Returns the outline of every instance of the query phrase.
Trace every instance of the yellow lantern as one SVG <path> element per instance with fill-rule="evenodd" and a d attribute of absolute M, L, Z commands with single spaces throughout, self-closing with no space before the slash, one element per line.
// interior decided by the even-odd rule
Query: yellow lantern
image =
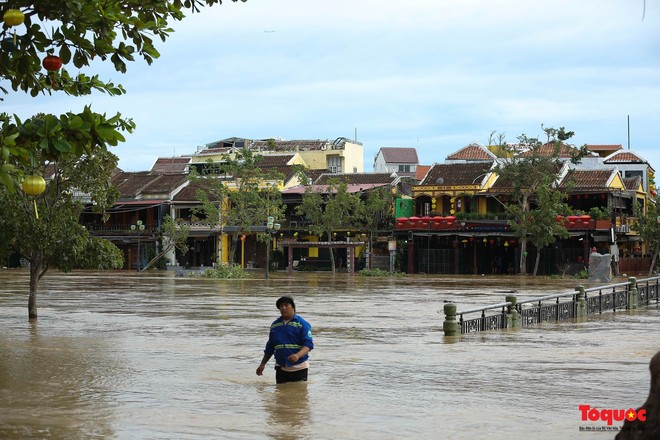
<path fill-rule="evenodd" d="M 8 9 L 3 16 L 3 20 L 5 24 L 9 27 L 17 26 L 23 23 L 25 16 L 20 10 L 16 9 Z M 16 46 L 16 34 L 14 30 L 14 46 Z"/>
<path fill-rule="evenodd" d="M 41 176 L 37 175 L 30 175 L 25 178 L 22 185 L 23 191 L 27 194 L 35 196 L 41 194 L 45 190 L 46 184 L 45 180 Z"/>
<path fill-rule="evenodd" d="M 28 175 L 24 180 L 22 184 L 22 188 L 25 193 L 29 195 L 36 196 L 40 194 L 45 190 L 46 184 L 45 180 L 41 176 L 37 175 Z M 34 206 L 36 219 L 38 219 L 38 212 L 37 208 L 36 199 L 33 200 Z"/>
<path fill-rule="evenodd" d="M 16 9 L 8 9 L 3 16 L 3 20 L 9 27 L 21 25 L 24 21 L 24 14 L 20 10 Z"/>

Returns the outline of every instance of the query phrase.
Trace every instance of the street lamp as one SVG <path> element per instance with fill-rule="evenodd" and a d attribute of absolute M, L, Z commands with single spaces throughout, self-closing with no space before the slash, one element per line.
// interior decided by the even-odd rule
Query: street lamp
<path fill-rule="evenodd" d="M 266 231 L 268 235 L 267 246 L 266 259 L 265 278 L 268 279 L 269 277 L 269 265 L 271 246 L 271 242 L 272 234 L 276 233 L 280 230 L 281 226 L 279 223 L 274 223 L 274 216 L 267 216 Z"/>
<path fill-rule="evenodd" d="M 136 224 L 132 224 L 130 227 L 132 232 L 137 230 L 138 234 L 138 246 L 137 267 L 137 271 L 140 271 L 141 267 L 141 256 L 140 241 L 141 233 L 145 230 L 145 226 L 141 220 L 137 220 Z"/>

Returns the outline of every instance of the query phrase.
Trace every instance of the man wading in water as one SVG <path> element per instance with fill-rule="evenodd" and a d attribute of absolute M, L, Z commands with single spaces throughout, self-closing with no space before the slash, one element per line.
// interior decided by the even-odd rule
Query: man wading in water
<path fill-rule="evenodd" d="M 279 298 L 275 303 L 282 316 L 271 323 L 269 338 L 264 351 L 264 355 L 260 364 L 256 370 L 256 374 L 261 376 L 268 361 L 274 353 L 275 356 L 276 384 L 288 382 L 307 381 L 309 364 L 309 358 L 308 354 L 314 347 L 312 336 L 312 330 L 310 324 L 300 316 L 295 313 L 295 303 L 291 296 L 286 295 Z"/>

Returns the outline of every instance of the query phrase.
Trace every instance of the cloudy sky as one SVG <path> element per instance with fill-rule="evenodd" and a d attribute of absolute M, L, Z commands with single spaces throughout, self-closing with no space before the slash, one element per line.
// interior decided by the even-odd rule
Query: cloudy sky
<path fill-rule="evenodd" d="M 365 171 L 371 171 L 375 153 L 383 146 L 416 147 L 422 164 L 442 162 L 447 155 L 473 142 L 486 144 L 491 132 L 504 133 L 508 142 L 515 142 L 518 135 L 543 136 L 541 125 L 575 131 L 574 144 L 621 144 L 628 149 L 628 123 L 630 119 L 630 147 L 660 171 L 660 1 L 652 0 L 586 0 L 251 0 L 235 3 L 225 0 L 224 5 L 208 8 L 173 25 L 177 32 L 159 48 L 162 56 L 151 67 L 139 60 L 123 75 L 102 66 L 93 66 L 106 77 L 123 84 L 129 93 L 112 99 L 100 94 L 81 98 L 58 96 L 31 98 L 13 94 L 0 103 L 1 110 L 26 116 L 39 112 L 78 111 L 88 103 L 97 111 L 133 117 L 138 127 L 124 145 L 114 148 L 124 171 L 148 170 L 157 158 L 192 154 L 198 147 L 226 137 L 304 139 L 356 138 L 365 145 Z"/>

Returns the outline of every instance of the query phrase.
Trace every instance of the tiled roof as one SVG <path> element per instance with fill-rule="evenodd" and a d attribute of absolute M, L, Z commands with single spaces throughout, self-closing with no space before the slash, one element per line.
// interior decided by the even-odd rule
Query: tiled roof
<path fill-rule="evenodd" d="M 573 192 L 577 190 L 589 190 L 600 189 L 605 190 L 609 188 L 608 185 L 613 173 L 618 172 L 614 170 L 581 170 L 571 169 L 567 174 L 559 185 L 559 188 L 564 189 L 569 189 Z"/>
<path fill-rule="evenodd" d="M 429 170 L 431 169 L 431 166 L 425 165 L 418 165 L 416 168 L 416 172 L 415 176 L 416 180 L 417 180 L 421 181 Z"/>
<path fill-rule="evenodd" d="M 229 154 L 232 150 L 232 148 L 222 147 L 209 147 L 197 152 L 194 156 L 212 156 L 216 155 Z"/>
<path fill-rule="evenodd" d="M 161 174 L 159 178 L 149 184 L 141 192 L 141 194 L 158 194 L 169 193 L 184 184 L 188 179 L 187 175 L 181 174 Z"/>
<path fill-rule="evenodd" d="M 496 192 L 500 191 L 505 192 L 509 192 L 513 190 L 514 186 L 510 180 L 506 180 L 500 176 L 498 176 L 494 183 L 489 187 L 489 192 Z M 556 181 L 558 177 L 562 171 L 562 169 L 566 167 L 565 163 L 558 162 L 554 162 L 552 165 L 553 169 L 554 167 L 553 174 L 555 177 L 552 179 Z"/>
<path fill-rule="evenodd" d="M 480 178 L 484 177 L 491 169 L 493 162 L 476 162 L 473 163 L 439 164 L 433 165 L 420 185 L 442 185 L 446 186 L 463 185 L 480 185 Z"/>
<path fill-rule="evenodd" d="M 255 162 L 255 165 L 261 169 L 263 173 L 276 172 L 282 176 L 285 182 L 289 181 L 295 174 L 294 167 L 291 165 L 287 165 L 295 156 L 291 154 L 285 155 L 279 154 L 281 155 L 262 155 L 259 160 Z"/>
<path fill-rule="evenodd" d="M 256 166 L 263 167 L 287 166 L 292 159 L 293 159 L 294 155 L 290 154 L 285 155 L 279 154 L 281 155 L 265 155 L 261 156 L 259 160 L 256 162 Z"/>
<path fill-rule="evenodd" d="M 517 157 L 528 157 L 532 156 L 547 157 L 552 157 L 557 153 L 558 158 L 570 158 L 579 151 L 574 147 L 562 143 L 558 145 L 556 142 L 549 142 L 536 148 L 520 153 Z"/>
<path fill-rule="evenodd" d="M 148 172 L 121 172 L 112 177 L 112 181 L 117 187 L 120 193 L 120 198 L 134 198 L 142 194 L 154 194 L 167 193 L 171 192 L 185 183 L 187 176 L 182 174 L 152 174 Z"/>
<path fill-rule="evenodd" d="M 173 197 L 172 201 L 177 202 L 198 202 L 197 197 L 197 191 L 204 186 L 204 179 L 197 181 L 192 181 L 180 191 Z"/>
<path fill-rule="evenodd" d="M 330 185 L 317 185 L 315 184 L 310 187 L 299 185 L 282 191 L 282 196 L 291 195 L 297 195 L 304 194 L 308 190 L 325 194 L 330 192 Z M 347 193 L 358 193 L 367 192 L 370 190 L 389 185 L 386 183 L 370 183 L 368 184 L 349 184 L 347 187 Z M 331 192 L 336 192 L 336 189 Z"/>
<path fill-rule="evenodd" d="M 482 146 L 477 144 L 471 144 L 458 150 L 446 157 L 446 160 L 474 160 L 485 161 L 483 160 L 491 161 L 495 159 L 495 155 Z"/>
<path fill-rule="evenodd" d="M 158 158 L 154 164 L 151 169 L 151 173 L 156 174 L 186 173 L 188 170 L 188 165 L 191 161 L 191 157 L 172 157 L 170 158 Z"/>
<path fill-rule="evenodd" d="M 623 145 L 619 144 L 587 144 L 585 147 L 591 151 L 598 152 L 607 152 L 605 151 L 613 152 L 621 149 Z"/>
<path fill-rule="evenodd" d="M 112 179 L 120 193 L 120 198 L 133 198 L 140 193 L 141 190 L 160 177 L 157 175 L 150 174 L 146 171 L 141 172 L 123 172 L 118 174 Z"/>
<path fill-rule="evenodd" d="M 208 144 L 204 150 L 199 151 L 196 155 L 200 156 L 229 153 L 232 148 L 239 148 L 246 147 L 252 151 L 256 152 L 261 151 L 284 152 L 302 151 L 339 150 L 343 150 L 346 142 L 360 143 L 356 141 L 352 141 L 346 138 L 340 137 L 333 141 L 329 140 L 291 140 L 273 139 L 253 140 L 238 138 L 230 138 L 221 140 Z"/>
<path fill-rule="evenodd" d="M 624 150 L 626 151 L 617 152 L 607 157 L 604 163 L 646 163 L 646 161 L 634 152 L 628 150 Z"/>
<path fill-rule="evenodd" d="M 251 142 L 250 149 L 254 151 L 307 151 L 330 150 L 332 143 L 327 140 L 276 140 L 272 141 L 264 140 L 256 140 Z"/>
<path fill-rule="evenodd" d="M 384 159 L 386 163 L 417 164 L 419 160 L 418 161 L 418 157 L 417 152 L 415 148 L 393 147 L 381 147 L 380 150 Z"/>
<path fill-rule="evenodd" d="M 398 177 L 392 177 L 391 173 L 357 173 L 335 174 L 324 173 L 313 183 L 316 185 L 327 185 L 331 179 L 337 179 L 340 181 L 350 185 L 352 184 L 356 185 L 367 184 L 392 184 Z"/>
<path fill-rule="evenodd" d="M 632 191 L 636 191 L 639 187 L 641 184 L 641 179 L 638 175 L 633 177 L 623 178 L 623 183 L 626 190 Z"/>

